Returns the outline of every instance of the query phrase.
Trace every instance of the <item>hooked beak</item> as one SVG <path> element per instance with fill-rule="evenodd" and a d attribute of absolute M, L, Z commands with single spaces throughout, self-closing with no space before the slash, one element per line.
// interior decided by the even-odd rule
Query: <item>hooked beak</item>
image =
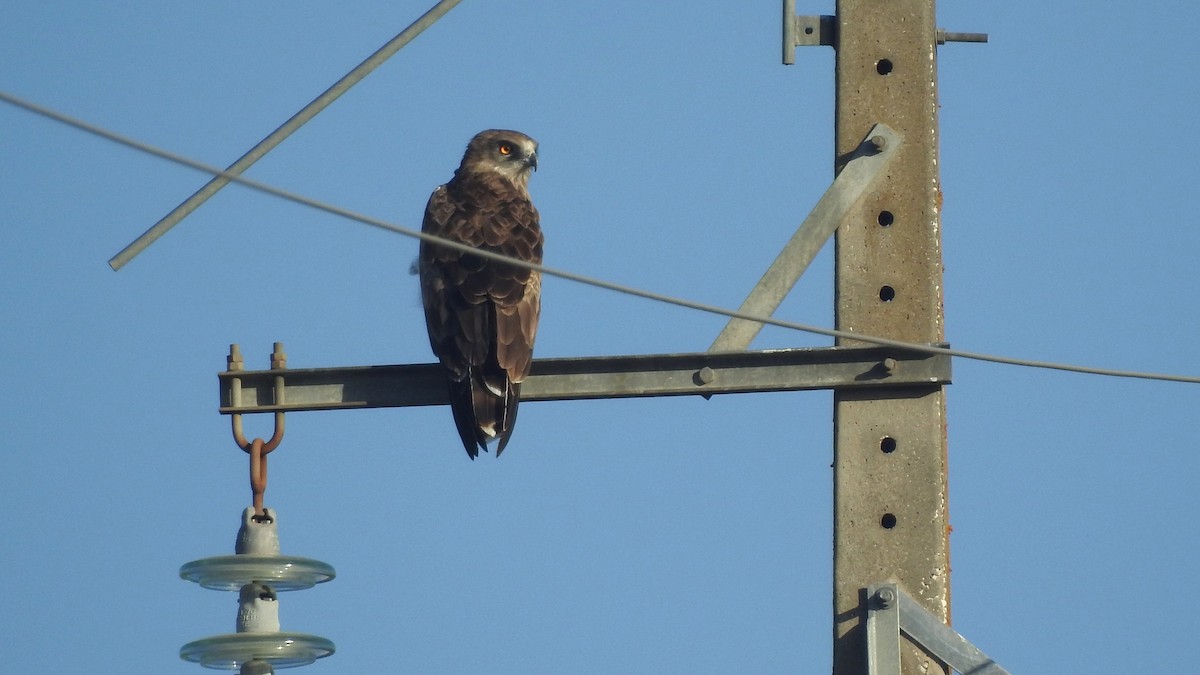
<path fill-rule="evenodd" d="M 536 172 L 538 165 L 538 157 L 536 151 L 529 155 L 526 161 L 527 165 L 531 167 Z"/>

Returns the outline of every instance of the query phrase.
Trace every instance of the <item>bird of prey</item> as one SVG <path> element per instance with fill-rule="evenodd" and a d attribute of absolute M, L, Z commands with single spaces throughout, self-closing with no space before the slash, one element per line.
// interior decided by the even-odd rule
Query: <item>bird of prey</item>
<path fill-rule="evenodd" d="M 431 348 L 447 372 L 450 405 L 459 435 L 472 460 L 489 442 L 498 440 L 496 456 L 504 450 L 515 423 L 521 383 L 529 373 L 540 310 L 541 275 L 537 272 L 422 240 L 417 266 Z M 525 134 L 508 130 L 485 130 L 472 138 L 452 179 L 432 192 L 424 216 L 422 232 L 539 265 L 544 252 L 538 212 L 530 200 L 527 185 L 531 172 L 537 169 L 537 142 Z"/>

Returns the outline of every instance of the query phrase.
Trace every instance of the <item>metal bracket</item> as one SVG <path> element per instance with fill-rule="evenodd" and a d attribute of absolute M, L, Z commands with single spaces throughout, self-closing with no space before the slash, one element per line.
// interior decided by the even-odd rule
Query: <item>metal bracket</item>
<path fill-rule="evenodd" d="M 900 675 L 900 638 L 901 634 L 955 671 L 964 675 L 1010 675 L 1008 671 L 995 662 L 961 635 L 949 627 L 894 583 L 872 584 L 867 589 L 867 658 L 869 675 Z"/>
<path fill-rule="evenodd" d="M 535 360 L 529 377 L 522 385 L 521 400 L 564 400 L 809 390 L 820 389 L 936 387 L 951 383 L 951 358 L 944 354 L 929 354 L 884 347 L 827 347 L 726 353 L 695 353 Z M 419 364 L 329 368 L 250 371 L 235 370 L 219 373 L 220 413 L 227 414 L 436 405 L 448 403 L 444 369 L 438 364 Z"/>
<path fill-rule="evenodd" d="M 830 15 L 796 15 L 795 0 L 783 0 L 783 19 L 782 64 L 792 66 L 795 62 L 795 48 L 803 46 L 837 46 L 837 17 Z M 988 43 L 988 33 L 976 33 L 952 32 L 939 27 L 936 33 L 937 45 L 943 45 L 949 42 L 963 42 Z"/>
<path fill-rule="evenodd" d="M 795 47 L 800 46 L 836 46 L 836 16 L 818 15 L 796 16 L 795 11 L 795 0 L 784 0 L 783 29 L 783 64 L 792 65 L 795 61 Z"/>
<path fill-rule="evenodd" d="M 740 307 L 742 313 L 769 316 L 773 314 L 827 241 L 902 145 L 903 137 L 885 124 L 875 124 L 856 151 L 842 158 L 843 168 Z M 734 351 L 746 349 L 764 325 L 754 321 L 734 318 L 730 320 L 710 347 L 710 351 Z"/>

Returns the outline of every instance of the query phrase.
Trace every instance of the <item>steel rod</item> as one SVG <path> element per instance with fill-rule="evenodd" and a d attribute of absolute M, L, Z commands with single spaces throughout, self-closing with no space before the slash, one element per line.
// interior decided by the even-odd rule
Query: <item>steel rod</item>
<path fill-rule="evenodd" d="M 987 43 L 989 39 L 988 33 L 956 32 L 946 31 L 945 29 L 937 29 L 937 43 L 942 46 L 948 42 L 958 42 Z"/>

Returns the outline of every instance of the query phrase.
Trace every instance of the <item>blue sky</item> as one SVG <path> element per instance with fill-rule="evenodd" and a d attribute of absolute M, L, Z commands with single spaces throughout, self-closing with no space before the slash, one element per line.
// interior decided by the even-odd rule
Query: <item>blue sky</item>
<path fill-rule="evenodd" d="M 416 242 L 231 186 L 117 274 L 105 261 L 206 181 L 204 177 L 0 104 L 0 349 L 6 356 L 0 399 L 0 606 L 6 671 L 199 673 L 176 656 L 183 643 L 232 630 L 236 599 L 177 579 L 180 564 L 230 551 L 242 508 L 249 503 L 245 459 L 217 411 L 217 379 L 230 343 L 241 343 L 248 368 L 266 368 L 273 341 L 285 342 L 291 367 L 430 362 L 411 262 Z M 828 672 L 830 663 L 831 394 L 811 392 L 698 398 L 527 404 L 505 457 L 467 461 L 445 408 L 296 413 L 272 462 L 267 503 L 280 513 L 284 552 L 321 559 L 338 568 L 335 582 L 281 598 L 283 628 L 332 638 L 339 652 L 302 672 Z M 736 307 L 832 179 L 833 51 L 802 48 L 793 67 L 779 65 L 779 2 L 465 2 L 253 168 L 250 177 L 414 228 L 430 191 L 449 177 L 469 136 L 486 127 L 519 128 L 541 141 L 541 165 L 530 186 L 544 221 L 549 265 L 713 304 Z M 1198 7 L 1191 3 L 945 2 L 938 8 L 944 28 L 991 33 L 990 45 L 949 45 L 939 50 L 947 339 L 961 349 L 1120 368 L 1197 374 L 1195 148 Z M 1197 555 L 1197 386 L 1109 379 L 959 361 L 948 393 L 953 624 L 1012 672 L 1184 672 L 1194 666 L 1189 622 Z M 394 3 L 99 3 L 13 1 L 0 24 L 0 89 L 214 165 L 229 163 L 427 9 L 432 1 Z M 560 357 L 705 350 L 725 320 L 548 278 L 537 354 Z M 776 315 L 795 322 L 832 325 L 832 250 L 825 250 Z M 768 327 L 753 347 L 825 346 L 827 339 Z M 247 420 L 250 434 L 269 434 L 267 419 Z M 799 11 L 832 13 L 829 1 Z"/>

